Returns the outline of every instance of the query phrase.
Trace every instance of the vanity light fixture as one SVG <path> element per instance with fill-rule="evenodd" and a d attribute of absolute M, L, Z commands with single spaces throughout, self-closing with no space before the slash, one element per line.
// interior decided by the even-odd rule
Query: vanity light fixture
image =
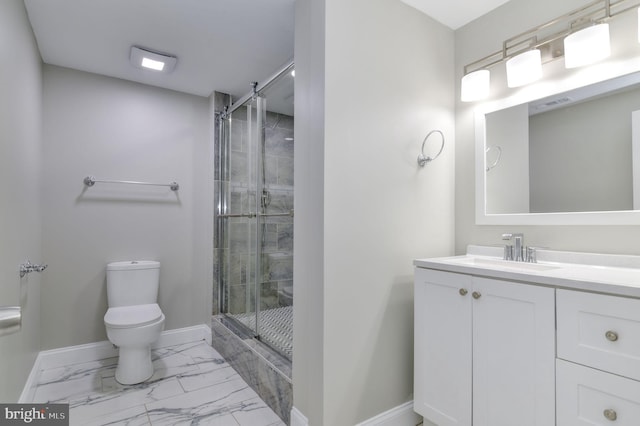
<path fill-rule="evenodd" d="M 538 49 L 533 49 L 525 52 L 513 57 L 506 61 L 506 66 L 508 87 L 513 88 L 522 86 L 533 82 L 540 79 L 542 76 L 542 66 L 541 51 Z"/>
<path fill-rule="evenodd" d="M 609 24 L 605 23 L 594 25 L 571 34 L 564 39 L 565 63 L 565 68 L 575 68 L 591 64 L 599 61 L 609 56 L 611 51 L 610 47 Z"/>
<path fill-rule="evenodd" d="M 490 90 L 490 70 L 482 69 L 467 74 L 462 78 L 461 85 L 461 102 L 471 102 L 487 98 Z"/>
<path fill-rule="evenodd" d="M 131 46 L 130 60 L 133 66 L 140 68 L 166 73 L 170 73 L 174 69 L 178 59 L 174 56 L 150 50 L 136 46 Z"/>
<path fill-rule="evenodd" d="M 470 63 L 464 67 L 464 76 L 461 83 L 461 99 L 464 103 L 483 99 L 477 93 L 488 95 L 488 74 L 491 67 L 506 61 L 508 87 L 517 87 L 533 82 L 542 76 L 541 65 L 564 56 L 566 68 L 572 68 L 587 65 L 606 58 L 610 53 L 610 46 L 608 22 L 614 17 L 631 10 L 636 11 L 640 23 L 640 8 L 638 8 L 638 0 L 594 0 L 588 4 L 516 36 L 503 41 L 501 49 L 485 57 Z M 487 83 L 485 89 L 479 89 L 481 77 Z M 475 76 L 476 72 L 483 72 L 483 77 Z M 640 24 L 639 22 L 638 40 L 640 43 Z"/>

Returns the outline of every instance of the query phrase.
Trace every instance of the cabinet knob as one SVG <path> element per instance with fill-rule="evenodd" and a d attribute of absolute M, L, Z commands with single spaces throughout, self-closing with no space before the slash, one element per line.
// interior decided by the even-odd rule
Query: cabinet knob
<path fill-rule="evenodd" d="M 615 421 L 617 418 L 617 414 L 615 410 L 611 409 L 605 409 L 603 412 L 604 417 L 609 420 L 611 421 Z"/>
<path fill-rule="evenodd" d="M 481 293 L 475 291 L 472 293 L 472 297 L 475 299 L 479 299 L 481 297 Z"/>
<path fill-rule="evenodd" d="M 618 334 L 614 331 L 610 331 L 612 330 L 605 332 L 605 336 L 609 341 L 613 342 L 618 340 Z"/>
<path fill-rule="evenodd" d="M 459 294 L 462 296 L 463 296 L 467 295 L 468 291 L 468 290 L 464 288 L 460 288 L 459 290 Z"/>

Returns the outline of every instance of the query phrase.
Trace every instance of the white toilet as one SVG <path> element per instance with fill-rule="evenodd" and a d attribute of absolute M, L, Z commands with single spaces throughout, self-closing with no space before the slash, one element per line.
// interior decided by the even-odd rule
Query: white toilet
<path fill-rule="evenodd" d="M 110 342 L 119 347 L 119 359 L 115 374 L 116 380 L 122 384 L 135 384 L 145 381 L 153 375 L 150 346 L 158 339 L 164 327 L 165 317 L 157 303 L 160 263 L 155 261 L 124 261 L 107 264 L 107 283 L 108 309 L 104 317 L 107 335 Z"/>

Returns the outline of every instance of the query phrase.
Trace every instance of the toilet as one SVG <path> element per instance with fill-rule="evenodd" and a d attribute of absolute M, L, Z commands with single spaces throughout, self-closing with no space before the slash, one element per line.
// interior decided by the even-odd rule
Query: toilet
<path fill-rule="evenodd" d="M 106 269 L 107 285 L 108 309 L 104 317 L 107 336 L 110 342 L 119 348 L 119 357 L 115 375 L 116 382 L 127 385 L 143 382 L 153 375 L 153 365 L 151 359 L 151 344 L 158 339 L 164 327 L 165 317 L 157 303 L 159 280 L 160 263 L 155 261 L 123 261 L 108 264 Z"/>

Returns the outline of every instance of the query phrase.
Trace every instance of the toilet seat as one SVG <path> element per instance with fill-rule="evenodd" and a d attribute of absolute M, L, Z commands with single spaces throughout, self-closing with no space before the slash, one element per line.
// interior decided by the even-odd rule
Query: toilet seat
<path fill-rule="evenodd" d="M 142 305 L 138 305 L 115 307 L 108 309 L 104 317 L 104 322 L 107 327 L 123 329 L 126 328 L 139 327 L 154 323 L 162 318 L 163 314 L 158 304 L 146 304 Z"/>

